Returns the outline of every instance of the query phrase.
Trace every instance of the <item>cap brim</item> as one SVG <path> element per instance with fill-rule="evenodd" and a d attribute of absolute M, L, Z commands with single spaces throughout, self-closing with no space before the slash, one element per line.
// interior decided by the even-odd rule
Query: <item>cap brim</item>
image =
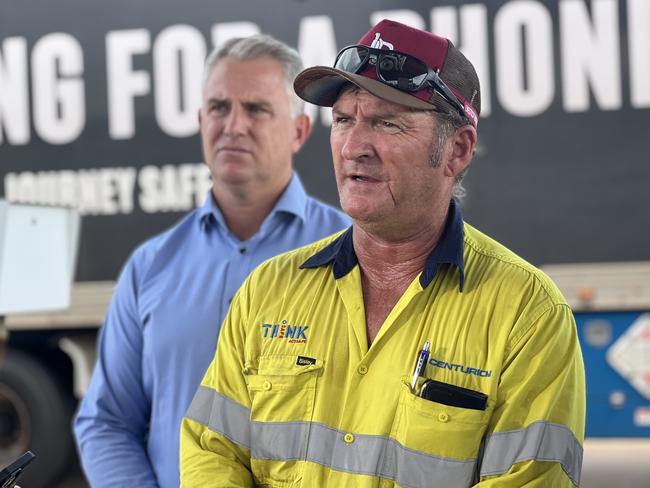
<path fill-rule="evenodd" d="M 429 110 L 437 109 L 434 104 L 428 103 L 407 93 L 391 87 L 379 81 L 360 75 L 328 67 L 318 66 L 306 69 L 299 73 L 294 82 L 294 89 L 298 96 L 308 102 L 321 106 L 333 106 L 337 99 L 341 90 L 346 83 L 352 83 L 378 97 L 390 102 L 416 109 Z"/>

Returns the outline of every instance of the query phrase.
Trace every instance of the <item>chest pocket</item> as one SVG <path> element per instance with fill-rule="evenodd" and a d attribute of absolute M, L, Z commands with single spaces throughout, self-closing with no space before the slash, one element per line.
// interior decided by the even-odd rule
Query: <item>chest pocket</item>
<path fill-rule="evenodd" d="M 261 357 L 257 365 L 247 365 L 244 372 L 251 401 L 251 440 L 253 448 L 251 455 L 251 467 L 257 484 L 264 486 L 296 486 L 301 482 L 310 431 L 309 424 L 312 419 L 317 381 L 323 370 L 323 361 L 295 355 L 272 355 Z"/>
<path fill-rule="evenodd" d="M 422 398 L 412 393 L 410 386 L 410 378 L 403 377 L 398 406 L 390 435 L 406 448 L 432 455 L 438 458 L 453 459 L 470 462 L 469 468 L 475 467 L 477 463 L 471 463 L 478 457 L 482 439 L 486 431 L 491 412 L 490 400 L 487 407 L 484 411 L 445 405 Z M 455 477 L 455 482 L 446 486 L 470 486 L 474 474 L 473 470 L 461 469 Z"/>
<path fill-rule="evenodd" d="M 289 355 L 272 355 L 260 357 L 257 367 L 247 367 L 244 373 L 251 401 L 251 420 L 264 422 L 293 421 L 310 421 L 313 413 L 316 382 L 322 371 L 323 367 L 323 360 L 315 360 L 310 364 L 304 364 L 303 356 Z"/>

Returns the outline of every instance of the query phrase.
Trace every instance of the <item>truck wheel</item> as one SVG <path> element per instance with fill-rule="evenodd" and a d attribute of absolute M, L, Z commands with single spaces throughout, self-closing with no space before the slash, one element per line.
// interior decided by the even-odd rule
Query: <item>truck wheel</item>
<path fill-rule="evenodd" d="M 49 373 L 43 365 L 26 354 L 20 351 L 8 349 L 7 354 L 0 368 L 0 465 L 6 465 L 27 450 L 33 451 L 37 456 L 21 478 L 21 485 L 33 488 L 51 486 L 58 476 L 60 476 L 71 458 L 74 447 L 71 430 L 71 421 L 73 410 L 71 399 L 65 393 L 53 375 Z"/>

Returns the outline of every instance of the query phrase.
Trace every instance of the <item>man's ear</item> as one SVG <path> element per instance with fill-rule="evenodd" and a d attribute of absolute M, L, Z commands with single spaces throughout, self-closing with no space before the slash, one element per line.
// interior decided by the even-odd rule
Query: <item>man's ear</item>
<path fill-rule="evenodd" d="M 296 130 L 294 140 L 292 146 L 293 154 L 297 153 L 305 143 L 312 131 L 312 126 L 310 118 L 305 114 L 303 113 L 295 117 L 294 121 Z"/>
<path fill-rule="evenodd" d="M 470 163 L 473 156 L 477 141 L 477 133 L 475 128 L 470 125 L 466 125 L 456 130 L 448 139 L 447 144 L 448 156 L 445 162 L 445 176 L 456 178 Z"/>
<path fill-rule="evenodd" d="M 198 122 L 199 129 L 201 129 L 202 123 L 202 111 L 200 107 L 197 112 Z"/>

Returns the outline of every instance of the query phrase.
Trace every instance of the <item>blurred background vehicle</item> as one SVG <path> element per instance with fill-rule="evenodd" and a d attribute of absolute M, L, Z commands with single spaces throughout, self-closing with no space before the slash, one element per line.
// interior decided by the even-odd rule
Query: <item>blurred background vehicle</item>
<path fill-rule="evenodd" d="M 12 204 L 0 199 L 0 318 L 64 310 L 70 307 L 70 295 L 77 257 L 80 217 L 76 210 L 69 208 Z M 12 342 L 0 366 L 0 465 L 4 466 L 17 459 L 31 448 L 46 457 L 34 462 L 28 471 L 30 478 L 42 484 L 56 477 L 70 460 L 73 449 L 69 433 L 70 415 L 74 406 L 73 398 L 60 382 L 61 377 L 45 368 L 55 364 L 56 346 L 39 350 L 27 343 L 25 348 Z M 51 340 L 48 322 L 39 337 L 45 340 Z"/>
<path fill-rule="evenodd" d="M 597 468 L 634 475 L 629 462 L 648 479 L 650 468 L 633 459 L 647 455 L 650 436 L 650 354 L 648 346 L 650 235 L 650 167 L 647 146 L 650 122 L 650 0 L 445 0 L 379 1 L 251 0 L 244 2 L 189 0 L 181 3 L 168 0 L 103 3 L 68 0 L 51 4 L 46 13 L 40 1 L 1 2 L 0 8 L 0 197 L 14 203 L 72 207 L 83 217 L 70 306 L 62 311 L 5 314 L 5 325 L 10 332 L 5 363 L 0 372 L 0 465 L 20 447 L 43 441 L 38 461 L 22 484 L 30 487 L 51 486 L 75 455 L 68 424 L 78 398 L 84 392 L 94 360 L 94 340 L 121 265 L 138 243 L 168 226 L 192 207 L 200 205 L 209 187 L 209 174 L 201 161 L 197 118 L 204 58 L 214 44 L 262 30 L 298 47 L 306 65 L 331 64 L 338 50 L 357 41 L 356 35 L 386 16 L 447 36 L 474 62 L 483 86 L 478 150 L 465 185 L 469 191 L 462 205 L 465 219 L 552 275 L 574 307 L 587 368 L 588 412 L 584 486 L 609 486 Z M 296 168 L 310 193 L 334 204 L 338 202 L 329 151 L 330 111 L 309 106 L 316 130 L 297 159 Z"/>

